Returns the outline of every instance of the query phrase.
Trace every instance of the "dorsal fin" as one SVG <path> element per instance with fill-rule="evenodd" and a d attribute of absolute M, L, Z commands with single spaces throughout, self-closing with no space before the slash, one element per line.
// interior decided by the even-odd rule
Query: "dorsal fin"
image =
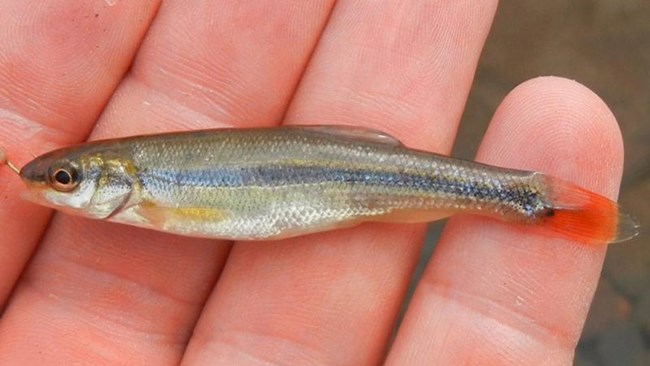
<path fill-rule="evenodd" d="M 396 138 L 384 132 L 374 129 L 359 126 L 339 125 L 300 125 L 293 127 L 341 137 L 388 145 L 393 146 L 403 146 L 402 142 Z"/>

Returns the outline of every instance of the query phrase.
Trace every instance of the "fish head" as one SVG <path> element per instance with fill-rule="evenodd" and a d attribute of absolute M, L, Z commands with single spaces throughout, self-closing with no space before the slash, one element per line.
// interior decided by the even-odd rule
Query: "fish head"
<path fill-rule="evenodd" d="M 127 159 L 114 156 L 108 156 L 104 153 L 82 148 L 67 148 L 49 152 L 34 159 L 25 165 L 20 171 L 20 176 L 29 189 L 23 197 L 40 205 L 51 207 L 71 214 L 100 219 L 106 218 L 126 205 L 132 193 L 136 176 L 135 170 Z"/>

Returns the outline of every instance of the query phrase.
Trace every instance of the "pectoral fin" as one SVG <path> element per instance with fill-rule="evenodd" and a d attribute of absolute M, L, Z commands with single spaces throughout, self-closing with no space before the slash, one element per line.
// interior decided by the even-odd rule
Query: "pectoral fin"
<path fill-rule="evenodd" d="M 156 206 L 155 204 L 150 204 L 144 203 L 135 208 L 138 215 L 148 221 L 153 226 L 160 228 L 170 225 L 175 226 L 179 224 L 213 223 L 223 220 L 225 216 L 222 210 L 211 208 L 203 208 L 181 207 L 177 208 L 163 207 Z"/>

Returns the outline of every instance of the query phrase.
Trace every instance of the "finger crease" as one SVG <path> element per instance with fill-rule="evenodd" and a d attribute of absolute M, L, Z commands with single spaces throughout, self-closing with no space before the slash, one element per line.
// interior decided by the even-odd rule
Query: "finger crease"
<path fill-rule="evenodd" d="M 509 328 L 531 336 L 535 339 L 544 344 L 555 344 L 566 349 L 573 350 L 576 344 L 576 336 L 559 327 L 551 326 L 535 319 L 530 316 L 515 310 L 496 301 L 488 298 L 430 281 L 423 279 L 420 283 L 425 285 L 435 294 L 445 299 L 447 299 L 473 312 L 480 314 L 486 318 L 491 319 Z"/>

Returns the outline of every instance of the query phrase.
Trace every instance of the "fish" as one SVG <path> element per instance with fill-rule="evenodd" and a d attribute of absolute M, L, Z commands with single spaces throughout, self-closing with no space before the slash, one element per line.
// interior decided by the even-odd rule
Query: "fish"
<path fill-rule="evenodd" d="M 35 158 L 17 171 L 27 187 L 25 199 L 69 214 L 141 227 L 185 236 L 234 240 L 263 240 L 280 239 L 355 226 L 365 222 L 416 223 L 430 222 L 457 214 L 482 215 L 518 225 L 541 228 L 562 237 L 590 244 L 625 241 L 637 234 L 638 223 L 632 216 L 622 211 L 617 203 L 569 182 L 537 172 L 498 167 L 410 148 L 389 134 L 372 129 L 350 126 L 303 125 L 262 128 L 231 128 L 154 134 L 93 141 L 51 151 Z"/>

